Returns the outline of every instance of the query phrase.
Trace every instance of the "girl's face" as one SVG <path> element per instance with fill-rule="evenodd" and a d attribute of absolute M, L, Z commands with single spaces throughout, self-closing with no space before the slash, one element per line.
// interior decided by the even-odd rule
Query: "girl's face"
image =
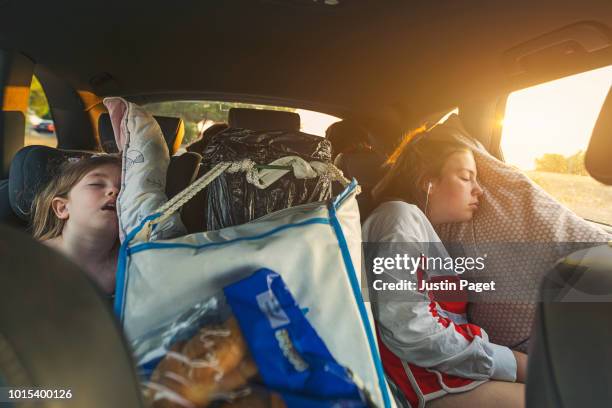
<path fill-rule="evenodd" d="M 429 201 L 427 211 L 427 216 L 433 224 L 469 221 L 472 217 L 474 212 L 478 209 L 479 197 L 484 193 L 476 179 L 477 171 L 473 155 L 470 151 L 462 151 L 451 154 L 445 163 L 438 178 L 433 180 L 429 195 Z M 428 186 L 424 186 L 426 192 Z"/>
<path fill-rule="evenodd" d="M 116 211 L 116 202 L 120 187 L 121 170 L 119 166 L 110 164 L 97 167 L 86 174 L 70 191 L 67 198 L 56 197 L 53 201 L 53 209 L 58 217 L 66 220 L 66 226 L 70 225 L 70 228 L 89 233 L 101 232 L 118 234 L 118 223 Z"/>

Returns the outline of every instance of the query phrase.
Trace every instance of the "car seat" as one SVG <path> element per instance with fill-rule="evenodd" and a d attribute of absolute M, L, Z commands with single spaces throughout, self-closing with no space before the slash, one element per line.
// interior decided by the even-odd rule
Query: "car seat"
<path fill-rule="evenodd" d="M 171 155 L 175 154 L 181 146 L 185 131 L 184 121 L 180 118 L 160 116 L 154 116 L 159 125 Z M 107 153 L 118 153 L 109 113 L 104 113 L 100 115 L 98 122 L 98 128 L 102 150 Z"/>
<path fill-rule="evenodd" d="M 385 171 L 384 167 L 385 157 L 371 149 L 363 148 L 353 151 L 341 153 L 336 157 L 334 163 L 343 173 L 348 179 L 356 179 L 361 186 L 362 192 L 357 198 L 362 221 L 364 220 L 374 208 L 374 203 L 372 197 L 372 190 L 383 176 Z"/>
<path fill-rule="evenodd" d="M 29 221 L 31 205 L 37 193 L 57 172 L 62 163 L 71 158 L 79 158 L 92 155 L 97 152 L 65 150 L 42 146 L 35 145 L 24 147 L 16 154 L 11 163 L 9 174 L 9 179 L 0 185 L 0 222 L 9 223 L 24 229 Z M 201 159 L 200 155 L 196 153 L 185 153 L 179 156 L 172 156 L 168 169 L 166 180 L 166 193 L 170 198 L 186 187 L 195 179 Z M 182 119 L 168 118 L 173 121 L 163 121 L 165 126 L 160 126 L 168 145 L 172 148 L 171 152 L 175 151 L 174 147 L 182 140 Z M 99 127 L 101 140 L 114 141 L 114 134 L 111 127 L 103 124 Z M 106 113 L 106 119 L 110 125 L 110 118 Z"/>
<path fill-rule="evenodd" d="M 350 120 L 343 120 L 332 124 L 327 128 L 325 137 L 329 140 L 332 146 L 332 161 L 341 153 L 353 151 L 362 151 L 371 148 L 370 138 L 368 133 L 364 128 Z"/>
<path fill-rule="evenodd" d="M 259 131 L 276 130 L 299 131 L 301 124 L 299 115 L 293 112 L 283 111 L 265 110 L 241 108 L 230 108 L 228 116 L 228 124 L 230 128 L 241 128 Z"/>
<path fill-rule="evenodd" d="M 326 131 L 326 138 L 332 143 L 332 155 L 335 164 L 344 174 L 349 179 L 355 178 L 360 184 L 362 191 L 357 199 L 362 220 L 366 218 L 373 209 L 373 202 L 371 194 L 373 187 L 377 184 L 384 174 L 384 167 L 385 157 L 373 149 L 369 142 L 369 134 L 364 128 L 348 120 L 344 120 L 330 125 Z M 335 189 L 334 193 L 339 193 Z"/>
<path fill-rule="evenodd" d="M 71 389 L 72 398 L 45 403 L 41 401 L 39 407 L 86 407 L 91 408 L 114 407 L 144 408 L 139 382 L 129 347 L 121 332 L 107 300 L 81 269 L 56 251 L 34 240 L 25 233 L 0 225 L 0 286 L 4 289 L 0 301 L 0 383 L 2 387 L 53 389 L 60 385 L 64 392 Z M 22 406 L 26 404 L 8 402 L 8 406 Z"/>
<path fill-rule="evenodd" d="M 187 152 L 194 152 L 202 155 L 211 137 L 223 131 L 228 128 L 228 125 L 224 123 L 215 123 L 202 132 L 201 136 L 197 140 L 186 147 Z"/>

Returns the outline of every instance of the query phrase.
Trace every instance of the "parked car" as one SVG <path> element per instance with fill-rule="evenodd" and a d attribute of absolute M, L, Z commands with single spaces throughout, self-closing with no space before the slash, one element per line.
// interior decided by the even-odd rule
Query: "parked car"
<path fill-rule="evenodd" d="M 36 132 L 43 133 L 54 133 L 55 131 L 55 126 L 53 121 L 51 120 L 43 120 L 38 124 L 33 127 L 33 128 Z"/>

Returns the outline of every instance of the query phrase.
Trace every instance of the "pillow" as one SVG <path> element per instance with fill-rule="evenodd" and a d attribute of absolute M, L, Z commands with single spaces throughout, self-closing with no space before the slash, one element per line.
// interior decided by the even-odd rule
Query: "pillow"
<path fill-rule="evenodd" d="M 496 291 L 470 292 L 470 321 L 484 328 L 493 342 L 523 351 L 527 350 L 538 299 L 538 291 L 543 277 L 559 259 L 576 250 L 608 241 L 610 235 L 576 215 L 537 185 L 518 169 L 493 157 L 478 143 L 469 138 L 457 118 L 453 117 L 439 128 L 455 133 L 457 138 L 473 149 L 478 172 L 478 179 L 484 191 L 480 207 L 470 222 L 436 226 L 436 230 L 452 256 L 485 256 L 485 271 L 466 272 L 463 277 L 471 280 L 484 282 L 494 280 L 496 284 Z"/>

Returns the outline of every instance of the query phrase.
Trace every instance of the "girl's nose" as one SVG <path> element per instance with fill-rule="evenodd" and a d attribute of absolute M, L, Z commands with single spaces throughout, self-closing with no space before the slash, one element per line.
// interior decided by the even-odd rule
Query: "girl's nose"
<path fill-rule="evenodd" d="M 481 187 L 478 182 L 475 182 L 475 186 L 473 190 L 473 194 L 477 196 L 481 196 L 484 193 L 482 188 Z"/>

